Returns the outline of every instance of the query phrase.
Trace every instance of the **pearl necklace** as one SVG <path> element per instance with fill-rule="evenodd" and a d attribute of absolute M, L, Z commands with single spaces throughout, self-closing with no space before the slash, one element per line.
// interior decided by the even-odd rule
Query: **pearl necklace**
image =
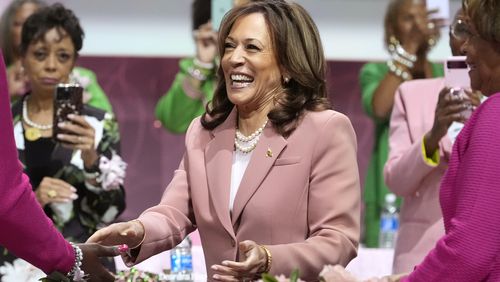
<path fill-rule="evenodd" d="M 27 102 L 29 96 L 28 96 L 23 100 L 22 117 L 24 122 L 31 127 L 44 131 L 44 130 L 48 130 L 52 129 L 53 125 L 51 124 L 41 125 L 43 124 L 38 124 L 29 119 L 28 115 L 28 111 Z"/>
<path fill-rule="evenodd" d="M 264 124 L 253 133 L 252 134 L 248 136 L 244 136 L 238 128 L 236 130 L 236 134 L 234 144 L 235 144 L 235 148 L 243 153 L 249 153 L 255 149 L 258 142 L 265 126 L 266 126 L 267 122 L 267 119 Z"/>

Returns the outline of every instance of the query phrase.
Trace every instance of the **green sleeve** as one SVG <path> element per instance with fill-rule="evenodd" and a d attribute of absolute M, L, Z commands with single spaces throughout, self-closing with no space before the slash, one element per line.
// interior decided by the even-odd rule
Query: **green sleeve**
<path fill-rule="evenodd" d="M 112 113 L 112 108 L 110 103 L 106 95 L 103 90 L 98 83 L 96 76 L 91 70 L 80 67 L 76 67 L 73 69 L 72 76 L 84 87 L 84 91 L 90 93 L 90 100 L 86 103 L 92 106 L 103 110 L 109 113 Z"/>
<path fill-rule="evenodd" d="M 201 115 L 205 112 L 205 105 L 203 99 L 194 99 L 186 95 L 185 91 L 183 88 L 183 83 L 187 76 L 189 75 L 187 71 L 189 68 L 193 66 L 193 58 L 181 60 L 179 64 L 180 70 L 176 76 L 174 81 L 167 93 L 161 97 L 156 106 L 155 114 L 157 119 L 159 120 L 166 129 L 173 133 L 185 133 L 191 122 L 195 118 Z M 205 98 L 205 102 L 212 100 L 215 82 L 214 76 L 210 76 L 201 86 L 201 91 Z"/>
<path fill-rule="evenodd" d="M 380 83 L 386 75 L 388 71 L 387 66 L 383 63 L 366 63 L 362 68 L 360 72 L 360 83 L 363 109 L 368 115 L 374 119 L 372 103 L 373 98 L 375 91 L 378 87 Z"/>

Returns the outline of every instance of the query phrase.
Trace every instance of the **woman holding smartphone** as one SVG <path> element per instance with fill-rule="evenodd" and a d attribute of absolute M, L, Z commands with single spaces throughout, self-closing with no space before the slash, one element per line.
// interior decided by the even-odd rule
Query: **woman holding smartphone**
<path fill-rule="evenodd" d="M 434 45 L 439 36 L 439 28 L 441 21 L 437 19 L 430 19 L 426 7 L 426 2 L 422 0 L 390 0 L 387 8 L 384 22 L 385 36 L 385 44 L 391 58 L 385 63 L 379 63 L 373 62 L 365 64 L 362 68 L 360 74 L 360 81 L 362 93 L 362 102 L 364 110 L 373 120 L 375 124 L 375 144 L 366 176 L 364 191 L 365 209 L 365 231 L 364 242 L 367 247 L 377 247 L 379 242 L 380 216 L 388 189 L 384 182 L 383 173 L 383 168 L 387 160 L 388 154 L 389 121 L 394 102 L 394 94 L 401 83 L 413 79 L 430 78 L 443 76 L 442 64 L 432 63 L 428 60 L 428 53 Z"/>
<path fill-rule="evenodd" d="M 125 209 L 123 182 L 125 165 L 119 155 L 119 134 L 116 122 L 111 115 L 95 108 L 85 106 L 81 115 L 73 114 L 68 116 L 68 122 L 53 125 L 54 111 L 54 94 L 58 83 L 67 83 L 83 41 L 83 30 L 73 12 L 65 8 L 59 3 L 39 10 L 28 18 L 23 27 L 21 46 L 21 61 L 31 86 L 31 91 L 12 106 L 15 139 L 20 159 L 35 191 L 38 202 L 66 238 L 76 242 L 84 242 L 98 227 L 111 222 Z M 0 265 L 15 260 L 11 253 L 0 251 Z M 56 135 L 56 141 L 52 138 L 55 125 L 66 132 Z"/>

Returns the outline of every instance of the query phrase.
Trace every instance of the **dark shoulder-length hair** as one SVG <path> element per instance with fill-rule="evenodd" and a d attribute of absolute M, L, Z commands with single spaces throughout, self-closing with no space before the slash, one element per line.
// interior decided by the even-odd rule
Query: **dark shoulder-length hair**
<path fill-rule="evenodd" d="M 6 66 L 8 66 L 13 63 L 20 52 L 19 47 L 14 45 L 12 30 L 16 14 L 19 10 L 22 7 L 26 4 L 33 4 L 40 8 L 46 6 L 46 3 L 41 0 L 14 0 L 7 6 L 2 15 L 0 21 L 0 47 L 2 50 L 3 55 Z"/>
<path fill-rule="evenodd" d="M 75 56 L 77 56 L 83 45 L 84 32 L 80 24 L 78 19 L 75 15 L 72 10 L 65 8 L 61 3 L 55 3 L 55 4 L 39 9 L 38 11 L 30 16 L 23 25 L 21 41 L 21 55 L 25 54 L 30 44 L 42 40 L 47 32 L 54 28 L 56 28 L 59 34 L 69 36 L 75 48 Z"/>
<path fill-rule="evenodd" d="M 282 0 L 271 0 L 267 1 L 258 1 L 234 8 L 225 16 L 220 27 L 218 41 L 220 58 L 224 56 L 224 43 L 234 24 L 237 20 L 249 14 L 260 13 L 264 16 L 270 33 L 272 47 L 278 63 L 282 71 L 289 79 L 282 79 L 283 94 L 276 102 L 268 117 L 276 131 L 285 137 L 289 136 L 296 128 L 305 111 L 321 111 L 331 108 L 327 97 L 326 86 L 326 65 L 322 45 L 317 27 L 308 13 L 303 7 L 295 3 L 288 3 Z M 226 86 L 222 67 L 219 66 L 217 77 L 217 85 L 213 99 L 207 106 L 207 110 L 201 119 L 201 124 L 205 129 L 212 130 L 222 123 L 228 116 L 234 106 L 227 96 Z"/>

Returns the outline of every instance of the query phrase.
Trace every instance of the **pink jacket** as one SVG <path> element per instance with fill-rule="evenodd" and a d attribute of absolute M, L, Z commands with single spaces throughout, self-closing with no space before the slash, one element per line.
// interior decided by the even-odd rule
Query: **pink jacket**
<path fill-rule="evenodd" d="M 440 159 L 440 164 L 436 167 L 430 165 L 425 162 L 422 152 L 422 141 L 425 134 L 433 127 L 434 115 L 439 93 L 444 86 L 444 80 L 440 78 L 431 79 L 413 80 L 402 84 L 396 92 L 395 101 L 390 122 L 389 151 L 389 157 L 384 169 L 385 182 L 390 190 L 397 195 L 403 198 L 400 215 L 400 227 L 396 244 L 393 267 L 393 273 L 410 272 L 425 256 L 434 246 L 437 241 L 444 233 L 444 229 L 439 202 L 439 185 L 447 167 L 447 163 L 451 149 L 451 143 L 446 134 L 439 143 Z"/>
<path fill-rule="evenodd" d="M 500 93 L 496 93 L 478 107 L 466 124 L 455 141 L 448 169 L 442 181 L 440 189 L 440 198 L 446 234 L 441 238 L 413 273 L 403 281 L 451 281 L 455 282 L 486 281 L 500 281 L 500 141 L 500 132 L 499 128 L 500 114 Z"/>
<path fill-rule="evenodd" d="M 146 234 L 137 262 L 174 246 L 189 233 L 198 228 L 203 246 L 209 280 L 214 273 L 209 266 L 228 260 L 238 260 L 238 241 L 251 240 L 267 246 L 273 256 L 271 274 L 287 274 L 298 268 L 303 279 L 315 281 L 324 264 L 346 264 L 355 257 L 360 233 L 360 191 L 358 169 L 356 159 L 356 137 L 349 120 L 343 115 L 335 111 L 307 112 L 295 132 L 287 139 L 276 133 L 270 125 L 265 128 L 242 180 L 235 199 L 232 216 L 229 210 L 230 181 L 237 113 L 234 109 L 225 122 L 212 131 L 205 130 L 197 118 L 191 125 L 186 136 L 186 154 L 162 198 L 160 204 L 145 211 L 139 218 L 145 224 Z"/>
<path fill-rule="evenodd" d="M 28 178 L 23 172 L 22 167 L 18 159 L 13 133 L 13 129 L 6 75 L 3 59 L 0 59 L 0 179 L 0 244 L 17 256 L 22 258 L 48 273 L 58 270 L 65 273 L 70 271 L 74 263 L 75 258 L 73 249 L 54 226 L 51 220 L 47 217 L 36 199 Z"/>

